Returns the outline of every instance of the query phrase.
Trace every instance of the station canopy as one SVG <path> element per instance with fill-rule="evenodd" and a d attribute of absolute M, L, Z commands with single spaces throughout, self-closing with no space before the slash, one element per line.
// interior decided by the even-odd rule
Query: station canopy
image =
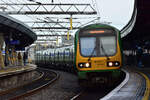
<path fill-rule="evenodd" d="M 36 34 L 34 33 L 30 27 L 20 21 L 1 12 L 0 15 L 0 32 L 2 32 L 4 34 L 5 40 L 8 44 L 13 45 L 15 45 L 16 49 L 21 49 L 33 43 L 37 38 Z"/>
<path fill-rule="evenodd" d="M 123 45 L 125 49 L 135 49 L 137 45 L 138 46 L 142 46 L 148 48 L 150 48 L 149 45 L 150 47 L 150 37 L 149 33 L 150 25 L 150 12 L 149 14 L 150 6 L 150 1 L 144 0 L 135 0 L 135 12 L 136 10 L 135 18 L 134 17 L 133 15 L 133 20 L 129 21 L 132 23 L 133 21 L 134 23 L 134 26 L 130 33 L 122 39 L 123 41 Z M 135 22 L 134 22 L 134 18 L 135 20 L 136 18 Z"/>

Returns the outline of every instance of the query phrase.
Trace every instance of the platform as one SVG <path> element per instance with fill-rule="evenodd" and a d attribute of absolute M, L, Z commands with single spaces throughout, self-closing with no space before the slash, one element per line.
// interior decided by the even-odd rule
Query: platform
<path fill-rule="evenodd" d="M 126 79 L 118 86 L 107 95 L 101 99 L 99 100 L 148 100 L 149 98 L 149 80 L 147 76 L 146 76 L 142 73 L 136 69 L 132 70 L 134 69 L 132 68 L 127 67 L 126 69 L 125 67 L 125 71 L 127 71 L 126 74 Z"/>
<path fill-rule="evenodd" d="M 27 66 L 11 66 L 5 67 L 5 68 L 0 70 L 0 77 L 2 77 L 10 75 L 19 74 L 19 73 L 31 71 L 36 69 L 37 68 L 36 65 L 30 64 L 25 65 Z"/>
<path fill-rule="evenodd" d="M 4 69 L 1 69 L 0 71 L 0 97 L 1 97 L 1 95 L 6 94 L 9 92 L 14 90 L 20 87 L 25 85 L 26 84 L 30 83 L 35 80 L 39 78 L 41 74 L 42 73 L 37 72 L 36 67 L 37 69 L 36 65 L 29 64 L 25 66 L 10 66 Z M 1 99 L 0 100 L 4 100 L 2 99 L 0 98 Z"/>
<path fill-rule="evenodd" d="M 18 61 L 20 61 L 21 63 L 22 57 L 20 57 L 24 54 L 18 54 L 22 51 L 26 52 L 25 46 L 26 47 L 32 44 L 37 38 L 36 33 L 31 29 L 32 28 L 28 26 L 22 22 L 2 12 L 0 12 L 0 27 L 1 25 L 0 34 L 0 68 L 4 69 L 4 67 L 11 65 L 17 65 L 14 63 L 16 63 L 18 55 L 19 55 L 19 57 Z M 5 64 L 4 62 L 5 60 Z M 17 52 L 18 51 L 20 52 Z"/>

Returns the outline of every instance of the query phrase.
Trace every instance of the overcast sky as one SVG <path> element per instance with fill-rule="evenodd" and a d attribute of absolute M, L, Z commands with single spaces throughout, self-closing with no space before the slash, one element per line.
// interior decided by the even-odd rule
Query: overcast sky
<path fill-rule="evenodd" d="M 112 22 L 111 26 L 112 25 L 120 29 L 125 26 L 130 19 L 133 11 L 134 1 L 135 0 L 96 0 L 100 15 L 102 21 L 105 21 Z"/>
<path fill-rule="evenodd" d="M 128 22 L 130 19 L 132 15 L 134 3 L 134 0 L 54 0 L 54 2 L 59 3 L 91 3 L 93 6 L 93 2 L 97 2 L 95 3 L 95 7 L 97 7 L 99 12 L 99 15 L 101 18 L 102 23 L 104 21 L 112 22 L 112 24 L 110 25 L 117 27 L 119 29 L 123 28 Z"/>

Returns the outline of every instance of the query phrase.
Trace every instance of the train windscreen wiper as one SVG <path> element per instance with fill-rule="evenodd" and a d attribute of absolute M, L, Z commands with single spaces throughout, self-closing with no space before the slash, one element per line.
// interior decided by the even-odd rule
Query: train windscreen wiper
<path fill-rule="evenodd" d="M 96 44 L 91 54 L 88 59 L 88 61 L 90 61 L 92 56 L 93 56 L 94 52 L 96 49 Z"/>
<path fill-rule="evenodd" d="M 103 44 L 100 38 L 100 46 L 104 54 L 105 57 L 106 55 L 107 60 L 111 60 L 110 59 L 105 51 L 104 46 L 103 48 Z"/>

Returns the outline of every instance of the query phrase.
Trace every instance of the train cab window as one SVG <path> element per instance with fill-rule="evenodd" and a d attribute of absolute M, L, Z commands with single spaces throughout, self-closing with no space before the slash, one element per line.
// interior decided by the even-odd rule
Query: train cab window
<path fill-rule="evenodd" d="M 112 56 L 116 53 L 117 49 L 116 35 L 105 35 L 107 36 L 101 35 L 96 35 L 98 36 L 88 37 L 80 37 L 80 52 L 82 56 L 87 57 L 91 56 L 92 57 L 107 56 Z"/>
<path fill-rule="evenodd" d="M 100 46 L 100 54 L 101 56 L 105 56 L 107 53 L 108 56 L 113 55 L 116 53 L 116 37 L 114 36 L 108 36 L 110 37 L 106 36 L 108 37 L 100 37 L 99 40 L 100 44 L 99 42 Z"/>
<path fill-rule="evenodd" d="M 97 50 L 93 51 L 95 47 L 96 45 L 96 38 L 94 37 L 82 37 L 80 38 L 80 42 L 81 54 L 84 56 L 90 56 L 92 52 L 94 53 L 91 55 L 96 56 L 96 51 Z"/>

